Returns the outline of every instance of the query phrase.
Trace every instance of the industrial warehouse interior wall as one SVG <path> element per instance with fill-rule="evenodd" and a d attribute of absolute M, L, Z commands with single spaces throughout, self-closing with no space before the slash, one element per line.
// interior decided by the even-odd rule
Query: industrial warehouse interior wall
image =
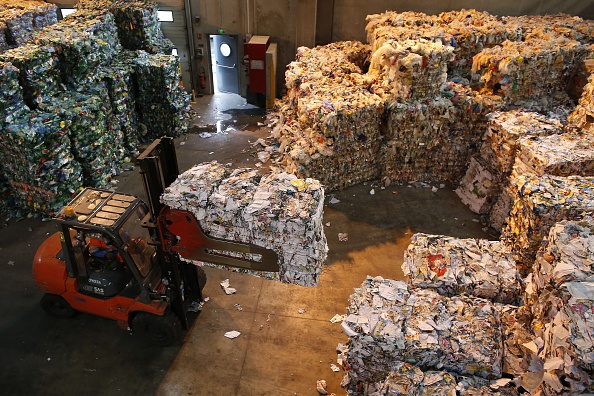
<path fill-rule="evenodd" d="M 201 49 L 205 55 L 196 59 L 196 69 L 203 67 L 210 71 L 208 36 L 214 34 L 225 34 L 237 36 L 239 44 L 253 35 L 270 36 L 270 42 L 278 44 L 278 61 L 277 86 L 284 87 L 284 78 L 285 66 L 293 60 L 298 45 L 314 46 L 316 0 L 299 1 L 295 0 L 272 1 L 260 0 L 190 0 L 191 11 L 193 18 L 193 27 L 196 48 Z M 240 92 L 245 92 L 247 81 L 246 68 L 241 64 L 240 75 Z M 243 59 L 243 46 L 239 45 L 239 59 Z M 277 95 L 281 94 L 280 90 Z"/>

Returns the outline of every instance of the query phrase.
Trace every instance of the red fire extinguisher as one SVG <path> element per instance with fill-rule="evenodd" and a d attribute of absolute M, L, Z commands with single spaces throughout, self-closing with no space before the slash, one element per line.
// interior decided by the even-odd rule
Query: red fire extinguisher
<path fill-rule="evenodd" d="M 200 67 L 199 72 L 199 74 L 200 88 L 204 90 L 205 88 L 206 90 L 206 80 L 205 71 L 204 67 Z"/>

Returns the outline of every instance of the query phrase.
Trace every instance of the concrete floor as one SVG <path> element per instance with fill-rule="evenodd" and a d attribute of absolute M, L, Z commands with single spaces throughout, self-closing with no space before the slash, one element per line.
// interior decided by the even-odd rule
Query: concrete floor
<path fill-rule="evenodd" d="M 326 204 L 324 218 L 330 253 L 318 287 L 308 288 L 207 268 L 208 281 L 204 291 L 209 300 L 179 344 L 166 348 L 154 347 L 118 327 L 115 322 L 84 314 L 65 320 L 48 317 L 39 306 L 41 295 L 31 278 L 31 262 L 37 246 L 55 229 L 52 223 L 34 219 L 3 221 L 0 231 L 0 276 L 3 282 L 0 292 L 0 391 L 3 395 L 115 395 L 317 395 L 316 380 L 326 379 L 329 393 L 345 394 L 339 385 L 344 372 L 333 372 L 329 365 L 336 362 L 336 345 L 348 341 L 340 326 L 329 321 L 335 314 L 345 314 L 349 296 L 367 275 L 403 280 L 401 266 L 404 251 L 413 233 L 422 232 L 464 237 L 494 238 L 483 230 L 473 214 L 458 199 L 449 185 L 433 193 L 429 187 L 409 185 L 375 189 L 375 195 L 369 194 L 371 183 L 328 194 L 340 200 L 337 204 Z M 188 134 L 176 140 L 181 171 L 201 162 L 215 160 L 238 167 L 253 166 L 256 161 L 251 144 L 259 138 L 268 136 L 268 129 L 256 126 L 265 119 L 263 112 L 234 95 L 219 94 L 198 98 L 195 108 L 199 114 Z M 117 190 L 144 196 L 137 169 L 118 176 Z M 218 283 L 227 278 L 238 292 L 227 296 Z M 224 337 L 224 333 L 231 330 L 241 331 L 241 336 L 232 340 Z M 339 242 L 337 233 L 348 233 L 348 242 Z M 200 132 L 212 132 L 211 138 L 200 137 Z"/>

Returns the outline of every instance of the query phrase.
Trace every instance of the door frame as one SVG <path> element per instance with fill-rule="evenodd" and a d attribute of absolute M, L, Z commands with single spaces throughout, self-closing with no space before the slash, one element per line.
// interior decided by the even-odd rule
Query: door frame
<path fill-rule="evenodd" d="M 214 33 L 208 33 L 207 36 L 209 51 L 208 64 L 209 62 L 209 70 L 211 85 L 211 92 L 214 93 L 215 83 L 213 73 L 213 67 L 216 67 L 216 63 L 214 66 L 212 63 L 212 58 L 215 57 L 216 59 L 216 50 L 212 44 L 212 36 L 227 36 L 231 37 L 235 40 L 236 48 L 237 88 L 238 94 L 243 97 L 245 97 L 242 75 L 241 71 L 243 66 L 242 58 L 244 50 L 243 47 L 243 41 L 240 41 L 240 34 Z"/>

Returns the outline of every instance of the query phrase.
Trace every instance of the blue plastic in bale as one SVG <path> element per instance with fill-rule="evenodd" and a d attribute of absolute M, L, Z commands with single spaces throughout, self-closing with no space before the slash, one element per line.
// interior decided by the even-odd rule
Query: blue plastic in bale
<path fill-rule="evenodd" d="M 19 71 L 19 82 L 22 88 L 24 101 L 29 107 L 33 109 L 37 108 L 38 104 L 60 91 L 61 76 L 60 65 L 56 48 L 51 46 L 41 46 L 30 44 L 6 51 L 0 54 L 0 61 L 12 63 Z"/>
<path fill-rule="evenodd" d="M 28 116 L 6 126 L 0 142 L 0 154 L 4 160 L 1 177 L 5 179 L 9 185 L 15 209 L 46 216 L 54 213 L 70 200 L 72 196 L 78 192 L 83 185 L 81 165 L 75 160 L 71 150 L 71 141 L 67 132 L 70 125 L 61 119 L 57 114 L 37 112 L 30 112 Z"/>

